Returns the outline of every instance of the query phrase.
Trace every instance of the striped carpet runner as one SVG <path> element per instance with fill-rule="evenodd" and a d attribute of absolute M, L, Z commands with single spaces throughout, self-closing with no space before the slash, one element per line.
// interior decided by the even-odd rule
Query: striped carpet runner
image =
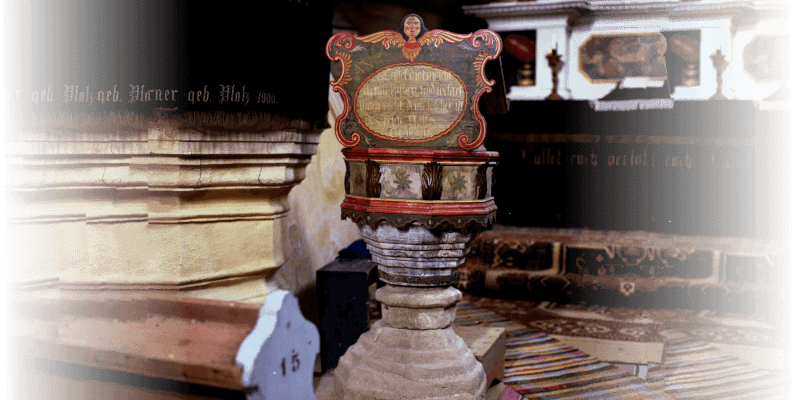
<path fill-rule="evenodd" d="M 666 344 L 665 356 L 663 364 L 649 364 L 647 380 L 651 387 L 662 389 L 677 399 L 771 399 L 783 399 L 798 398 L 788 394 L 789 389 L 786 374 L 773 371 L 757 369 L 737 358 L 726 355 L 716 348 L 702 342 L 674 340 Z"/>
<path fill-rule="evenodd" d="M 528 399 L 673 399 L 661 390 L 654 390 L 642 379 L 629 374 L 610 364 L 596 359 L 543 333 L 539 333 L 513 321 L 509 321 L 493 312 L 482 309 L 463 300 L 458 306 L 456 325 L 478 325 L 507 328 L 507 338 L 504 383 Z"/>
<path fill-rule="evenodd" d="M 504 327 L 507 331 L 507 340 L 504 383 L 529 399 L 732 399 L 775 399 L 792 398 L 787 394 L 786 375 L 770 371 L 759 370 L 734 357 L 724 355 L 720 350 L 699 342 L 675 340 L 667 343 L 665 358 L 663 364 L 650 364 L 646 381 L 621 370 L 609 363 L 598 360 L 543 333 L 538 332 L 463 300 L 458 306 L 456 325 L 474 325 Z"/>

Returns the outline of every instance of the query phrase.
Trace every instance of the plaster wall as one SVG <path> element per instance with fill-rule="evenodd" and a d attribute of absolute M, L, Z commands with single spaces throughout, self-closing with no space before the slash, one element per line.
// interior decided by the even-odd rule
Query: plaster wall
<path fill-rule="evenodd" d="M 292 291 L 299 295 L 304 291 L 310 290 L 315 280 L 317 270 L 335 259 L 339 251 L 361 238 L 356 225 L 348 219 L 342 221 L 340 206 L 345 196 L 344 187 L 345 165 L 341 151 L 343 147 L 335 137 L 333 127 L 322 131 L 317 151 L 306 168 L 306 177 L 302 182 L 291 190 L 288 197 L 289 211 L 286 221 L 286 240 L 287 254 L 291 255 L 284 267 L 279 270 L 269 282 L 275 286 Z M 343 110 L 343 102 L 340 95 L 330 90 L 329 95 L 330 110 L 328 116 L 328 122 L 332 127 L 335 119 Z"/>

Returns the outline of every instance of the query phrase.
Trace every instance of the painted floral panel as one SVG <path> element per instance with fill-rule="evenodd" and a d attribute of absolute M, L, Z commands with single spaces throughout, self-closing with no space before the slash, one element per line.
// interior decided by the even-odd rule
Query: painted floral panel
<path fill-rule="evenodd" d="M 422 165 L 387 164 L 381 165 L 381 183 L 382 187 L 381 198 L 410 199 L 421 199 L 421 183 Z"/>

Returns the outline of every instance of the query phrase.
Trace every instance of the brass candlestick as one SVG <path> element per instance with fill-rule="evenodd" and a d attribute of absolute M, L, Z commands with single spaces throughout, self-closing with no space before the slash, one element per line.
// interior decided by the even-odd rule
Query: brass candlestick
<path fill-rule="evenodd" d="M 517 85 L 522 86 L 531 86 L 535 85 L 534 72 L 532 67 L 530 63 L 525 63 L 521 69 L 519 70 L 518 77 Z"/>
<path fill-rule="evenodd" d="M 552 73 L 552 79 L 553 85 L 551 93 L 544 100 L 564 100 L 557 92 L 558 83 L 558 79 L 557 75 L 561 61 L 561 56 L 557 53 L 556 49 L 552 49 L 550 53 L 546 57 L 548 61 L 548 64 L 551 69 Z"/>
<path fill-rule="evenodd" d="M 725 59 L 725 56 L 722 54 L 721 49 L 717 49 L 710 57 L 712 60 L 712 64 L 716 71 L 717 88 L 715 94 L 711 96 L 711 99 L 716 100 L 727 100 L 727 97 L 722 94 L 722 74 L 729 64 Z"/>
<path fill-rule="evenodd" d="M 681 82 L 681 86 L 697 86 L 699 85 L 697 65 L 691 62 L 686 66 L 688 67 L 683 70 L 683 74 Z"/>

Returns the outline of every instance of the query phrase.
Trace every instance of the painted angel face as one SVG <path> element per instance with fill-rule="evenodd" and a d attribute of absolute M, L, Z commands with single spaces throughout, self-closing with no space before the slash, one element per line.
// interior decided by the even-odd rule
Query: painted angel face
<path fill-rule="evenodd" d="M 405 35 L 409 37 L 409 39 L 416 38 L 420 31 L 421 22 L 420 22 L 419 18 L 415 17 L 416 16 L 411 16 L 405 20 L 404 25 L 404 31 Z"/>

